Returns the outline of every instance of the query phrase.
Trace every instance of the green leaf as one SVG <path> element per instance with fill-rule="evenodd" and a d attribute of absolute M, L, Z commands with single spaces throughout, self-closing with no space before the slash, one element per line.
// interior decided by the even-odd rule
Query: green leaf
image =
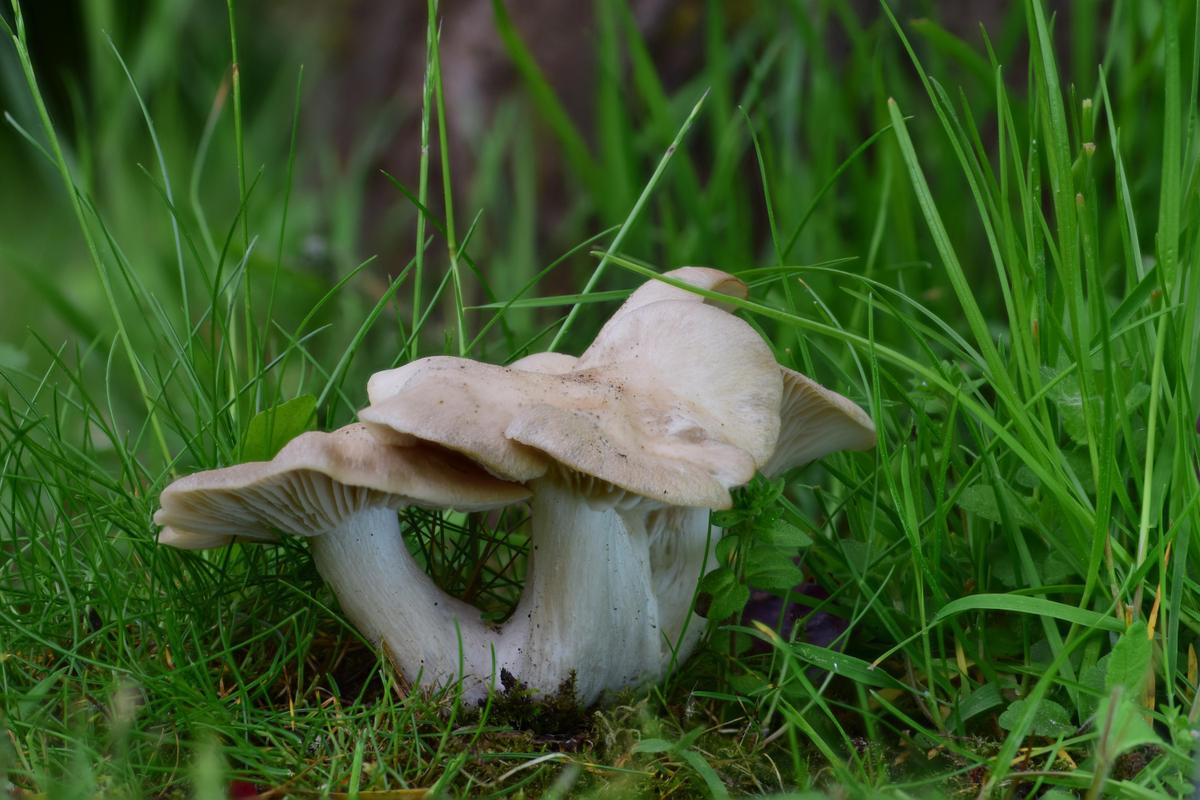
<path fill-rule="evenodd" d="M 867 661 L 835 650 L 806 643 L 793 643 L 791 647 L 798 658 L 816 667 L 823 669 L 861 684 L 880 688 L 905 689 L 905 686 L 882 668 L 874 667 Z"/>
<path fill-rule="evenodd" d="M 709 620 L 721 620 L 733 615 L 740 613 L 750 598 L 750 590 L 742 584 L 735 584 L 721 595 L 714 595 L 707 614 Z"/>
<path fill-rule="evenodd" d="M 871 550 L 865 542 L 847 538 L 839 540 L 840 547 L 848 565 L 857 573 L 864 573 L 870 565 L 868 560 Z"/>
<path fill-rule="evenodd" d="M 733 553 L 737 548 L 740 542 L 740 538 L 735 535 L 727 535 L 716 542 L 715 551 L 716 560 L 718 564 L 727 565 L 731 563 Z"/>
<path fill-rule="evenodd" d="M 36 708 L 44 707 L 51 692 L 67 672 L 67 668 L 61 668 L 51 673 L 25 692 L 25 696 L 20 699 L 17 705 L 18 712 L 24 715 L 32 714 Z"/>
<path fill-rule="evenodd" d="M 1152 644 L 1147 634 L 1147 627 L 1145 622 L 1136 622 L 1121 636 L 1109 657 L 1105 677 L 1105 687 L 1109 692 L 1120 686 L 1128 696 L 1136 698 L 1141 695 L 1150 671 L 1152 652 Z"/>
<path fill-rule="evenodd" d="M 737 584 L 737 578 L 730 566 L 721 566 L 705 575 L 701 581 L 700 590 L 715 596 L 725 593 L 733 586 Z"/>
<path fill-rule="evenodd" d="M 961 508 L 969 513 L 994 523 L 999 523 L 1001 518 L 994 492 L 990 486 L 976 484 L 966 488 L 959 495 L 958 504 Z"/>
<path fill-rule="evenodd" d="M 753 514 L 752 510 L 741 508 L 735 508 L 711 513 L 711 521 L 713 526 L 728 529 L 733 527 L 751 518 Z"/>
<path fill-rule="evenodd" d="M 804 579 L 803 573 L 790 559 L 788 555 L 771 548 L 759 548 L 751 552 L 745 572 L 746 582 L 757 588 L 782 591 L 791 589 L 802 583 Z"/>
<path fill-rule="evenodd" d="M 711 602 L 706 616 L 712 620 L 720 620 L 740 612 L 749 599 L 749 589 L 738 581 L 737 577 L 730 567 L 720 567 L 705 576 L 701 583 L 700 589 L 711 596 Z"/>
<path fill-rule="evenodd" d="M 1079 697 L 1078 708 L 1081 717 L 1091 716 L 1095 711 L 1105 692 L 1107 665 L 1110 659 L 1110 655 L 1106 655 L 1097 662 L 1083 669 L 1080 674 L 1079 683 L 1085 691 L 1080 693 Z"/>
<path fill-rule="evenodd" d="M 656 753 L 669 752 L 674 748 L 674 744 L 666 740 L 659 738 L 647 738 L 640 741 L 634 746 L 633 751 L 640 753 Z"/>
<path fill-rule="evenodd" d="M 784 478 L 768 479 L 756 480 L 751 486 L 750 491 L 753 508 L 760 510 L 774 510 L 783 494 L 785 483 Z"/>
<path fill-rule="evenodd" d="M 1068 711 L 1061 705 L 1051 700 L 1042 700 L 1035 711 L 1029 732 L 1039 736 L 1056 737 L 1070 734 L 1074 730 Z M 1005 730 L 1013 731 L 1019 723 L 1030 701 L 1022 699 L 1011 704 L 998 718 L 998 724 Z"/>
<path fill-rule="evenodd" d="M 1040 487 L 1041 483 L 1040 479 L 1026 465 L 1022 465 L 1014 472 L 1014 480 L 1016 484 L 1028 489 L 1036 489 Z"/>
<path fill-rule="evenodd" d="M 1104 748 L 1108 757 L 1113 758 L 1130 749 L 1147 744 L 1161 744 L 1161 740 L 1152 727 L 1145 719 L 1143 709 L 1120 691 L 1100 702 L 1095 718 L 1096 727 L 1104 738 Z"/>
<path fill-rule="evenodd" d="M 1151 392 L 1150 386 L 1146 383 L 1138 382 L 1132 386 L 1125 398 L 1124 403 L 1126 411 L 1130 411 L 1144 404 L 1149 397 Z"/>
<path fill-rule="evenodd" d="M 800 549 L 810 547 L 813 541 L 803 530 L 782 519 L 777 519 L 755 531 L 760 539 L 767 544 L 793 549 Z"/>
<path fill-rule="evenodd" d="M 1014 589 L 1018 586 L 1016 566 L 1011 552 L 1003 541 L 996 539 L 987 548 L 987 564 L 993 579 L 1004 587 Z"/>
<path fill-rule="evenodd" d="M 241 461 L 264 461 L 272 459 L 287 442 L 310 429 L 315 419 L 316 398 L 312 395 L 305 394 L 257 414 L 251 419 L 241 443 Z"/>
<path fill-rule="evenodd" d="M 720 777 L 710 764 L 695 750 L 688 749 L 679 752 L 679 758 L 689 765 L 701 778 L 704 782 L 712 800 L 727 800 L 730 796 Z"/>
<path fill-rule="evenodd" d="M 1086 446 L 1090 440 L 1081 396 L 1058 399 L 1057 403 L 1060 419 L 1066 432 L 1077 445 Z"/>
<path fill-rule="evenodd" d="M 1071 579 L 1076 573 L 1074 568 L 1060 551 L 1050 551 L 1044 558 L 1040 559 L 1039 570 L 1041 579 L 1044 584 L 1055 584 L 1064 583 Z"/>
<path fill-rule="evenodd" d="M 1090 494 L 1095 492 L 1095 485 L 1092 473 L 1090 458 L 1085 448 L 1065 451 L 1064 456 L 1070 470 L 1083 488 Z"/>
<path fill-rule="evenodd" d="M 1094 628 L 1117 632 L 1124 631 L 1124 625 L 1113 617 L 1059 602 L 1021 595 L 1007 594 L 980 594 L 965 597 L 949 602 L 937 612 L 934 622 L 939 622 L 951 616 L 971 610 L 996 610 L 1050 617 Z"/>
<path fill-rule="evenodd" d="M 1004 703 L 1003 698 L 995 683 L 987 683 L 976 688 L 959 703 L 957 709 L 959 720 L 965 722 L 981 713 Z"/>
<path fill-rule="evenodd" d="M 762 675 L 753 672 L 732 674 L 728 678 L 728 684 L 731 689 L 744 697 L 756 697 L 767 693 L 770 689 L 771 682 Z M 740 627 L 739 630 L 749 630 Z"/>
<path fill-rule="evenodd" d="M 994 523 L 1000 523 L 1002 519 L 995 492 L 992 486 L 984 484 L 975 484 L 963 490 L 959 496 L 958 505 L 966 511 Z M 1008 503 L 1008 511 L 1019 525 L 1031 526 L 1034 522 L 1032 518 L 1019 503 Z"/>

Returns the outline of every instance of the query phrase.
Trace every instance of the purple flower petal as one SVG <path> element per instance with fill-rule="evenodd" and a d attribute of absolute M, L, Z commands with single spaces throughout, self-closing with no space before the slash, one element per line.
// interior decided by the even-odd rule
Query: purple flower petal
<path fill-rule="evenodd" d="M 789 637 L 798 620 L 804 619 L 803 634 L 805 642 L 827 648 L 844 633 L 848 626 L 848 620 L 827 611 L 812 611 L 811 604 L 788 602 L 785 608 L 783 598 L 771 593 L 755 589 L 742 614 L 741 621 L 744 626 L 756 621 L 776 630 L 785 637 Z M 802 595 L 818 600 L 828 599 L 829 594 L 819 585 L 810 581 L 794 587 L 792 595 Z M 766 643 L 756 639 L 751 644 L 752 652 L 763 653 L 768 652 L 770 648 Z"/>
<path fill-rule="evenodd" d="M 805 624 L 805 637 L 808 642 L 815 645 L 828 648 L 844 634 L 848 627 L 848 620 L 835 614 L 825 611 L 817 611 L 810 614 Z M 827 599 L 830 595 L 820 586 L 811 582 L 806 584 L 801 588 L 801 592 L 806 595 L 821 600 Z"/>

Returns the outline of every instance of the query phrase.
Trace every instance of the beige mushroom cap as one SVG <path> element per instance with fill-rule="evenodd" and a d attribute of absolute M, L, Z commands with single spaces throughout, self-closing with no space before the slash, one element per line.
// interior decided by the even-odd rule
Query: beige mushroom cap
<path fill-rule="evenodd" d="M 541 352 L 531 354 L 511 363 L 509 367 L 529 372 L 534 372 L 546 374 L 563 374 L 571 371 L 577 361 L 577 357 L 568 354 L 555 352 Z"/>
<path fill-rule="evenodd" d="M 638 287 L 606 323 L 606 328 L 626 314 L 651 303 L 667 300 L 679 300 L 712 305 L 729 310 L 728 305 L 657 279 L 652 279 Z M 661 277 L 668 278 L 705 290 L 744 300 L 748 297 L 748 288 L 744 282 L 735 276 L 717 269 L 691 266 L 680 268 L 663 273 Z"/>
<path fill-rule="evenodd" d="M 506 480 L 527 481 L 544 475 L 551 463 L 544 455 L 505 437 L 504 432 L 515 414 L 560 394 L 563 382 L 560 376 L 492 365 L 455 357 L 430 357 L 372 376 L 367 386 L 371 405 L 360 411 L 359 418 L 382 438 L 398 435 L 433 443 L 468 456 L 493 474 Z"/>
<path fill-rule="evenodd" d="M 844 450 L 859 451 L 873 449 L 878 439 L 873 421 L 860 407 L 845 397 L 822 386 L 801 373 L 782 367 L 784 391 L 781 411 L 782 425 L 775 451 L 762 470 L 765 475 L 772 477 L 821 458 L 831 453 Z"/>
<path fill-rule="evenodd" d="M 571 376 L 580 381 L 597 381 L 616 393 L 619 404 L 601 414 L 562 404 L 544 404 L 516 416 L 505 433 L 509 438 L 545 452 L 563 466 L 668 505 L 721 508 L 731 504 L 729 489 L 747 482 L 772 453 L 778 434 L 782 382 L 771 350 L 748 324 L 717 308 L 690 301 L 662 300 L 626 310 L 615 324 L 610 323 L 580 357 Z"/>
<path fill-rule="evenodd" d="M 519 363 L 507 369 L 456 358 L 429 358 L 372 377 L 368 390 L 373 404 L 359 414 L 371 427 L 435 443 L 465 454 L 501 478 L 524 481 L 539 477 L 555 464 L 625 491 L 672 505 L 724 507 L 730 503 L 729 489 L 748 481 L 756 468 L 770 457 L 778 434 L 782 379 L 770 348 L 747 323 L 717 308 L 690 300 L 672 299 L 634 305 L 605 327 L 590 348 L 565 372 L 566 359 L 535 361 L 531 366 L 548 371 L 530 372 Z"/>
<path fill-rule="evenodd" d="M 372 506 L 396 507 L 410 505 L 471 511 L 499 507 L 528 498 L 530 492 L 520 485 L 497 480 L 458 455 L 426 446 L 400 448 L 380 442 L 361 424 L 352 424 L 331 433 L 309 432 L 294 439 L 269 462 L 254 462 L 193 474 L 177 480 L 163 491 L 154 521 L 163 528 L 158 542 L 188 549 L 220 546 L 235 537 L 270 542 L 278 531 L 307 536 L 326 533 L 354 513 Z"/>
<path fill-rule="evenodd" d="M 748 481 L 755 471 L 754 461 L 743 449 L 711 437 L 700 428 L 688 428 L 695 440 L 662 435 L 670 413 L 656 418 L 650 415 L 607 415 L 543 404 L 518 415 L 505 431 L 508 438 L 535 448 L 553 457 L 560 467 L 565 467 L 577 489 L 598 500 L 608 500 L 616 493 L 640 496 L 664 505 L 715 508 L 728 508 L 731 504 L 730 489 Z M 598 480 L 585 483 L 570 473 Z"/>
<path fill-rule="evenodd" d="M 780 366 L 783 380 L 783 400 L 780 410 L 781 426 L 775 450 L 768 462 L 760 467 L 764 475 L 773 476 L 843 450 L 869 450 L 877 443 L 875 427 L 869 416 L 850 400 L 824 387 L 800 373 Z M 749 289 L 740 279 L 723 271 L 702 267 L 683 267 L 662 275 L 706 290 L 745 300 Z M 606 326 L 611 325 L 624 314 L 653 302 L 670 299 L 703 303 L 730 310 L 727 305 L 657 280 L 646 283 L 633 292 Z"/>
<path fill-rule="evenodd" d="M 719 438 L 749 453 L 755 465 L 763 464 L 772 454 L 779 430 L 779 412 L 783 382 L 771 348 L 748 323 L 716 307 L 688 301 L 669 300 L 648 304 L 622 314 L 618 325 L 607 326 L 577 361 L 576 371 L 617 373 L 625 383 L 652 392 L 665 392 L 692 408 L 695 414 L 672 418 L 666 433 L 672 437 L 696 442 L 701 427 L 713 438 Z"/>

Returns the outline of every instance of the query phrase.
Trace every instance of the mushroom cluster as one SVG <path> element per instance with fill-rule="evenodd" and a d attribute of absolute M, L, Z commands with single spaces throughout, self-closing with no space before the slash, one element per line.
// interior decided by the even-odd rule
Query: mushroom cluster
<path fill-rule="evenodd" d="M 505 367 L 452 357 L 429 357 L 372 376 L 359 422 L 332 433 L 303 433 L 268 462 L 247 463 L 184 477 L 164 489 L 155 522 L 162 526 L 159 542 L 183 548 L 212 548 L 236 539 L 270 542 L 279 532 L 309 537 L 315 563 L 349 619 L 371 640 L 380 644 L 411 683 L 436 685 L 458 680 L 468 701 L 483 698 L 505 670 L 535 693 L 551 693 L 573 678 L 577 700 L 589 705 L 607 692 L 653 680 L 691 654 L 705 625 L 691 612 L 696 585 L 714 565 L 709 555 L 720 531 L 709 526 L 708 511 L 731 506 L 731 491 L 760 471 L 771 477 L 835 451 L 873 447 L 876 432 L 870 418 L 851 401 L 776 363 L 772 351 L 751 326 L 705 296 L 654 280 L 632 293 L 579 358 L 550 352 L 530 356 Z M 478 609 L 441 591 L 415 560 L 402 537 L 397 508 L 407 506 L 468 512 L 498 509 L 522 501 L 531 507 L 530 549 L 523 592 L 513 615 L 498 627 L 482 621 Z M 676 270 L 666 276 L 714 294 L 745 298 L 746 284 L 722 271 L 695 267 Z"/>

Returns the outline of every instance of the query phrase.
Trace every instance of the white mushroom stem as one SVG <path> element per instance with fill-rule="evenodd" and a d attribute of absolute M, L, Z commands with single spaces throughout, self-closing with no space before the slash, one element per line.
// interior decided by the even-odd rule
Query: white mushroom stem
<path fill-rule="evenodd" d="M 469 696 L 479 696 L 486 691 L 480 682 L 492 673 L 491 649 L 497 643 L 497 633 L 482 623 L 478 609 L 443 592 L 407 551 L 395 509 L 376 506 L 348 516 L 339 526 L 310 540 L 318 571 L 332 587 L 347 617 L 373 642 L 381 643 L 408 680 L 423 684 L 443 684 L 465 675 L 464 690 Z"/>
<path fill-rule="evenodd" d="M 644 524 L 645 511 L 622 510 L 617 502 L 589 505 L 588 496 L 553 475 L 533 481 L 531 551 L 523 596 L 502 634 L 503 666 L 534 690 L 553 693 L 574 672 L 576 697 L 585 704 L 598 699 L 605 689 L 634 685 L 659 674 L 661 648 L 657 604 L 651 586 L 648 539 Z"/>
<path fill-rule="evenodd" d="M 650 512 L 646 523 L 652 572 L 652 586 L 658 608 L 662 638 L 662 671 L 686 661 L 694 651 L 706 628 L 707 620 L 692 612 L 695 592 L 700 579 L 718 565 L 715 548 L 723 533 L 722 529 L 709 524 L 710 510 L 703 508 L 669 507 Z"/>
<path fill-rule="evenodd" d="M 478 610 L 439 589 L 406 549 L 394 509 L 376 507 L 353 514 L 333 530 L 310 539 L 318 571 L 333 588 L 347 617 L 372 641 L 381 642 L 404 675 L 415 683 L 439 685 L 465 677 L 462 690 L 467 701 L 481 700 L 504 668 L 537 694 L 553 694 L 574 674 L 576 700 L 588 705 L 609 688 L 633 685 L 658 676 L 665 667 L 657 604 L 651 583 L 649 545 L 644 510 L 622 510 L 610 502 L 593 508 L 585 495 L 555 476 L 533 482 L 531 551 L 522 598 L 510 620 L 498 631 L 480 621 Z"/>

